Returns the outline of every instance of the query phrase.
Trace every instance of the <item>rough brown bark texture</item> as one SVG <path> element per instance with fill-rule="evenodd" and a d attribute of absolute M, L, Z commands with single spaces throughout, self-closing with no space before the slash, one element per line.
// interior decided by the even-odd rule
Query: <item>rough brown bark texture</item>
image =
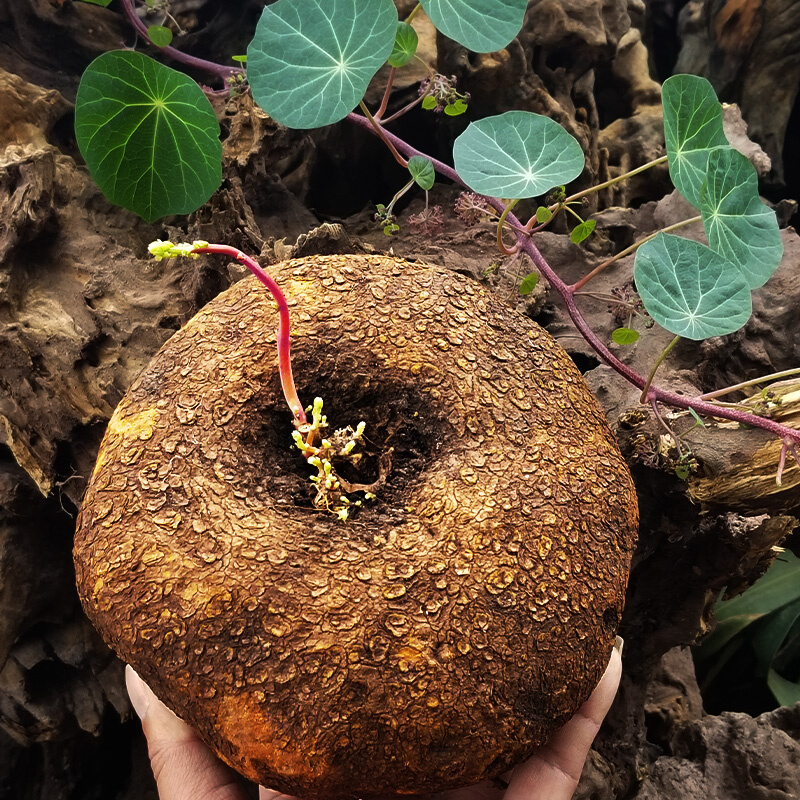
<path fill-rule="evenodd" d="M 79 518 L 75 547 L 78 583 L 89 616 L 111 645 L 231 763 L 255 781 L 304 798 L 354 798 L 441 791 L 501 774 L 543 742 L 583 704 L 605 668 L 621 612 L 638 519 L 632 483 L 603 415 L 573 364 L 544 330 L 454 272 L 383 257 L 331 256 L 281 263 L 271 269 L 294 311 L 294 360 L 300 397 L 324 396 L 331 425 L 367 421 L 366 474 L 391 450 L 392 466 L 380 495 L 346 522 L 311 507 L 302 483 L 302 459 L 289 455 L 289 420 L 277 375 L 273 304 L 254 279 L 241 282 L 213 301 L 174 337 L 133 385 L 112 417 Z"/>

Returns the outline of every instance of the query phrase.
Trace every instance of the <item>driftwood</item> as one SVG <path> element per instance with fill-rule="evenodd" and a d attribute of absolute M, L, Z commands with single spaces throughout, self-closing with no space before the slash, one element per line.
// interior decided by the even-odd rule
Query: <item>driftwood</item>
<path fill-rule="evenodd" d="M 773 162 L 769 181 L 778 188 L 788 181 L 796 185 L 797 177 L 785 175 L 783 156 L 787 129 L 800 87 L 800 5 L 794 0 L 691 0 L 680 14 L 680 34 L 683 44 L 675 70 L 705 76 L 713 83 L 721 100 L 739 105 L 748 124 L 749 135 L 763 147 Z"/>

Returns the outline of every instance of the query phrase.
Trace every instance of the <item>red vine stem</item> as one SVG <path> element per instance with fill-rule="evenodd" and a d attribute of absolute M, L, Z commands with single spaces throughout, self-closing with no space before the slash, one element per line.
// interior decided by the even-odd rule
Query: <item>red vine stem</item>
<path fill-rule="evenodd" d="M 204 246 L 194 247 L 191 252 L 196 253 L 211 253 L 225 255 L 235 259 L 247 267 L 268 289 L 277 303 L 279 315 L 277 342 L 280 379 L 285 399 L 291 410 L 295 421 L 295 427 L 306 424 L 307 420 L 305 412 L 297 394 L 292 372 L 290 356 L 290 320 L 288 304 L 282 291 L 278 285 L 253 258 L 232 246 L 216 244 L 209 244 Z"/>
<path fill-rule="evenodd" d="M 386 86 L 384 90 L 384 94 L 379 109 L 375 112 L 374 119 L 380 122 L 387 108 L 391 93 L 396 73 L 396 68 L 392 65 L 386 80 Z"/>
<path fill-rule="evenodd" d="M 245 72 L 241 69 L 234 67 L 228 67 L 189 55 L 171 46 L 159 48 L 164 54 L 185 65 L 206 71 L 219 76 L 225 83 L 239 75 L 244 76 Z M 131 26 L 150 43 L 147 25 L 143 23 L 136 13 L 133 4 L 133 0 L 121 0 L 122 9 Z"/>
<path fill-rule="evenodd" d="M 527 254 L 535 266 L 561 296 L 574 325 L 587 342 L 603 361 L 639 389 L 645 389 L 646 379 L 617 358 L 593 331 L 582 315 L 575 302 L 574 289 L 565 283 L 549 265 L 528 234 L 518 232 L 525 227 L 513 213 L 508 213 L 507 220 L 516 233 L 519 249 Z M 660 402 L 673 407 L 687 410 L 691 409 L 706 416 L 724 419 L 745 425 L 761 428 L 779 437 L 787 447 L 787 440 L 794 444 L 800 444 L 800 431 L 759 416 L 734 409 L 720 407 L 699 398 L 691 398 L 651 385 L 644 400 L 648 402 Z M 389 131 L 382 129 L 382 138 L 388 139 L 394 149 L 408 157 L 420 155 L 428 159 L 440 175 L 468 189 L 452 167 L 415 149 Z M 347 118 L 358 126 L 375 133 L 372 124 L 361 115 L 351 112 Z M 485 199 L 501 214 L 506 207 L 498 199 L 486 197 Z"/>

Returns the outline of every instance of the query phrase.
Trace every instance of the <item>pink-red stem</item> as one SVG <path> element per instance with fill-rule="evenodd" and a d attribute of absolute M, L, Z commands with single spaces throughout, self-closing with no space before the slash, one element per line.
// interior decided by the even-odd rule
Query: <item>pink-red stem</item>
<path fill-rule="evenodd" d="M 525 227 L 513 213 L 509 213 L 506 218 L 517 237 L 519 250 L 525 252 L 537 268 L 562 297 L 568 313 L 577 329 L 602 360 L 635 386 L 643 390 L 647 380 L 618 359 L 599 338 L 590 327 L 577 307 L 574 296 L 575 290 L 561 279 L 548 264 L 528 234 L 519 232 Z M 723 408 L 700 399 L 683 396 L 651 385 L 645 398 L 647 402 L 661 402 L 676 408 L 692 409 L 697 413 L 767 430 L 785 441 L 800 445 L 800 432 L 771 420 L 732 408 Z M 382 138 L 387 139 L 395 150 L 409 158 L 415 155 L 423 155 L 430 160 L 437 172 L 454 183 L 468 189 L 453 168 L 417 150 L 382 127 Z M 374 126 L 361 115 L 351 112 L 348 116 L 349 121 L 375 134 Z M 487 201 L 501 214 L 505 207 L 500 200 L 486 197 Z"/>
<path fill-rule="evenodd" d="M 306 414 L 297 394 L 292 371 L 290 355 L 290 318 L 288 305 L 285 296 L 278 285 L 253 258 L 232 246 L 215 244 L 209 244 L 203 247 L 195 247 L 191 252 L 198 253 L 211 253 L 225 255 L 235 259 L 247 267 L 269 290 L 278 306 L 279 319 L 277 337 L 278 358 L 280 379 L 285 399 L 294 417 L 296 427 L 307 423 Z"/>

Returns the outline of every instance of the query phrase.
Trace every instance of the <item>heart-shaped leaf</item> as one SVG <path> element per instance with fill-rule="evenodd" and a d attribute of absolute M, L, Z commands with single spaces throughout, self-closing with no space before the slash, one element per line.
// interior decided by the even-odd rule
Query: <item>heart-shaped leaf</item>
<path fill-rule="evenodd" d="M 550 118 L 527 111 L 508 111 L 470 124 L 454 143 L 453 154 L 456 170 L 461 178 L 473 191 L 490 196 L 511 199 L 527 198 L 543 194 L 556 186 L 567 183 L 578 177 L 584 168 L 585 160 L 583 151 L 576 139 Z"/>
<path fill-rule="evenodd" d="M 422 0 L 423 9 L 440 32 L 474 52 L 493 52 L 504 48 L 517 34 L 521 29 L 528 0 Z"/>
<path fill-rule="evenodd" d="M 397 26 L 397 13 L 392 0 L 278 0 L 264 9 L 247 52 L 248 79 L 255 100 L 273 119 L 291 128 L 310 129 L 335 123 L 345 117 L 361 100 L 371 79 L 388 58 L 394 45 Z"/>
<path fill-rule="evenodd" d="M 631 345 L 638 341 L 640 334 L 635 330 L 625 327 L 616 328 L 612 333 L 612 338 L 613 342 L 619 345 Z"/>
<path fill-rule="evenodd" d="M 715 148 L 728 148 L 729 144 L 723 130 L 721 106 L 711 85 L 706 79 L 690 75 L 676 75 L 667 79 L 662 86 L 662 94 L 665 140 L 671 179 L 680 193 L 696 208 L 700 208 L 700 189 L 705 180 L 709 151 Z"/>
<path fill-rule="evenodd" d="M 775 214 L 759 198 L 757 171 L 746 157 L 733 149 L 719 149 L 711 152 L 708 157 L 707 178 L 700 192 L 700 209 L 709 244 L 712 249 L 737 265 L 752 289 L 762 286 L 771 276 L 780 264 L 783 253 L 783 243 Z"/>
<path fill-rule="evenodd" d="M 195 210 L 209 198 L 221 182 L 221 146 L 216 116 L 206 96 L 192 79 L 139 53 L 130 51 L 110 51 L 96 58 L 83 73 L 76 98 L 75 125 L 77 143 L 93 178 L 109 200 L 137 213 L 150 223 L 169 214 L 186 214 Z"/>
<path fill-rule="evenodd" d="M 453 103 L 447 103 L 444 107 L 444 113 L 448 116 L 458 116 L 465 113 L 468 109 L 467 103 L 460 99 L 456 99 Z"/>
<path fill-rule="evenodd" d="M 694 340 L 699 340 L 731 333 L 744 325 L 752 313 L 751 293 L 746 281 L 736 266 L 700 243 L 668 234 L 660 233 L 637 249 L 634 270 L 636 286 L 647 311 L 657 323 L 672 333 Z"/>
<path fill-rule="evenodd" d="M 417 155 L 412 157 L 408 161 L 408 169 L 413 179 L 422 189 L 427 190 L 431 189 L 435 181 L 435 171 L 432 162 L 426 157 Z"/>
<path fill-rule="evenodd" d="M 416 52 L 418 45 L 418 35 L 414 29 L 410 24 L 403 22 L 398 22 L 395 36 L 395 40 L 388 62 L 390 66 L 398 68 L 403 66 L 410 61 Z"/>
<path fill-rule="evenodd" d="M 147 31 L 147 35 L 152 44 L 158 47 L 166 47 L 170 45 L 173 39 L 172 31 L 167 27 L 159 25 L 149 25 Z"/>
<path fill-rule="evenodd" d="M 575 244 L 579 244 L 590 236 L 596 226 L 596 220 L 586 220 L 578 224 L 570 233 L 570 240 Z"/>
<path fill-rule="evenodd" d="M 525 296 L 531 293 L 535 288 L 538 282 L 539 275 L 535 272 L 531 272 L 521 281 L 518 292 L 521 296 Z"/>

